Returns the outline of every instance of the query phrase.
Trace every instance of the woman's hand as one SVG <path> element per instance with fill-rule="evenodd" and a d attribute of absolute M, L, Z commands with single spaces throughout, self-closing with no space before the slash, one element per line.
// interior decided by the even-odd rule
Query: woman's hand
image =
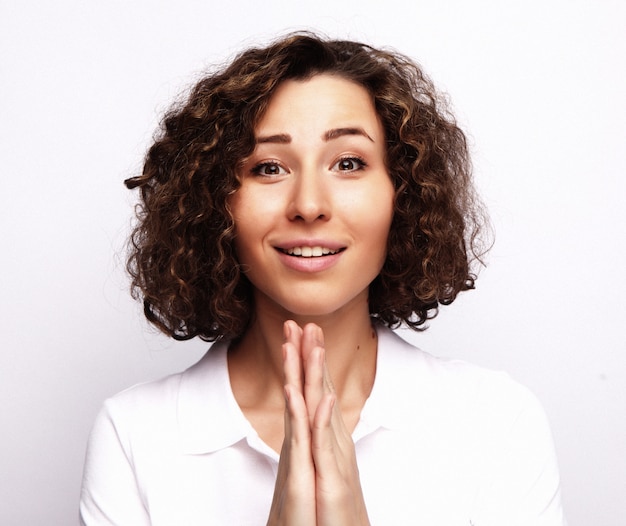
<path fill-rule="evenodd" d="M 300 349 L 302 331 L 293 321 L 290 326 L 285 325 L 285 342 L 282 349 L 283 353 L 285 384 L 285 435 L 281 452 L 273 500 L 267 526 L 316 526 L 315 475 L 311 447 L 311 437 L 308 413 L 303 393 L 303 373 Z"/>
<path fill-rule="evenodd" d="M 310 324 L 301 329 L 293 320 L 285 323 L 285 342 L 283 346 L 286 401 L 285 439 L 281 453 L 278 476 L 269 524 L 333 526 L 370 525 L 361 489 L 353 441 L 344 423 L 333 386 L 326 366 L 323 333 L 318 326 Z M 271 522 L 273 517 L 285 517 L 285 522 Z M 292 523 L 287 516 L 294 518 Z"/>

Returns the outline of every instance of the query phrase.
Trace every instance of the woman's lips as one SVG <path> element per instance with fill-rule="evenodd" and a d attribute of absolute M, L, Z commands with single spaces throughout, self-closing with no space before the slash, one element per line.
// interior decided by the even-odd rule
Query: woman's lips
<path fill-rule="evenodd" d="M 301 272 L 318 272 L 334 266 L 341 257 L 345 247 L 335 248 L 320 245 L 310 246 L 305 245 L 300 247 L 300 245 L 287 248 L 276 248 L 282 263 L 289 268 Z"/>
<path fill-rule="evenodd" d="M 279 249 L 287 254 L 292 256 L 305 257 L 318 257 L 335 254 L 342 249 L 334 249 L 324 246 L 296 246 L 291 248 L 285 249 Z"/>

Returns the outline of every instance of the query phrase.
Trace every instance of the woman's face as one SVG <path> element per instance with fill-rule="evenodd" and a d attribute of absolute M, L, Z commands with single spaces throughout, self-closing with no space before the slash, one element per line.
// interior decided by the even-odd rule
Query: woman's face
<path fill-rule="evenodd" d="M 256 309 L 276 309 L 283 316 L 324 316 L 367 300 L 368 286 L 380 271 L 386 256 L 386 244 L 393 213 L 394 189 L 385 165 L 385 139 L 383 129 L 369 94 L 362 86 L 339 77 L 323 74 L 304 81 L 286 80 L 277 89 L 255 131 L 256 148 L 241 170 L 241 186 L 231 201 L 237 234 L 236 249 L 240 263 L 254 287 Z"/>

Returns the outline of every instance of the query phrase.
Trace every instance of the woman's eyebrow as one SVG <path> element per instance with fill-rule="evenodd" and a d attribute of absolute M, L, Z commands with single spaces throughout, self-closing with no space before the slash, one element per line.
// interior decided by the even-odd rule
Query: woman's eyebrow
<path fill-rule="evenodd" d="M 286 134 L 275 134 L 277 135 L 264 136 L 256 137 L 255 142 L 257 144 L 270 143 L 287 144 L 291 143 L 292 139 L 290 135 Z"/>
<path fill-rule="evenodd" d="M 359 127 L 348 127 L 346 128 L 339 128 L 328 130 L 322 137 L 324 141 L 328 141 L 342 136 L 351 135 L 359 135 L 363 136 L 373 142 L 375 141 L 367 134 L 363 128 Z"/>
<path fill-rule="evenodd" d="M 343 136 L 354 135 L 359 135 L 364 137 L 373 142 L 375 141 L 368 135 L 362 127 L 346 127 L 344 128 L 337 128 L 326 131 L 322 136 L 322 139 L 326 142 Z M 255 139 L 256 144 L 274 143 L 281 144 L 288 144 L 292 142 L 292 137 L 288 134 L 273 134 L 275 135 L 264 136 L 260 136 Z"/>

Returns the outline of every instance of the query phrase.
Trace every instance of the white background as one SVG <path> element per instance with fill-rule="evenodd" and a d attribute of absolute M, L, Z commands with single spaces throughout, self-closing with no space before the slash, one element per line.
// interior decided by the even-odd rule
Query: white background
<path fill-rule="evenodd" d="M 444 310 L 426 334 L 404 335 L 431 352 L 505 370 L 532 389 L 543 402 L 552 423 L 561 466 L 564 502 L 572 526 L 619 526 L 626 522 L 626 79 L 626 2 L 532 0 L 523 2 L 388 0 L 381 2 L 319 0 L 308 3 L 275 0 L 257 1 L 20 1 L 0 0 L 0 459 L 0 523 L 4 525 L 75 524 L 84 449 L 90 426 L 103 399 L 131 384 L 174 372 L 195 361 L 207 346 L 201 342 L 175 344 L 151 332 L 142 319 L 139 306 L 128 299 L 123 247 L 132 211 L 132 194 L 124 189 L 121 180 L 138 172 L 143 154 L 163 109 L 210 64 L 227 59 L 244 45 L 264 41 L 289 29 L 317 28 L 329 34 L 394 47 L 416 58 L 453 100 L 461 123 L 470 132 L 478 185 L 490 209 L 496 232 L 496 244 L 476 290 Z"/>

